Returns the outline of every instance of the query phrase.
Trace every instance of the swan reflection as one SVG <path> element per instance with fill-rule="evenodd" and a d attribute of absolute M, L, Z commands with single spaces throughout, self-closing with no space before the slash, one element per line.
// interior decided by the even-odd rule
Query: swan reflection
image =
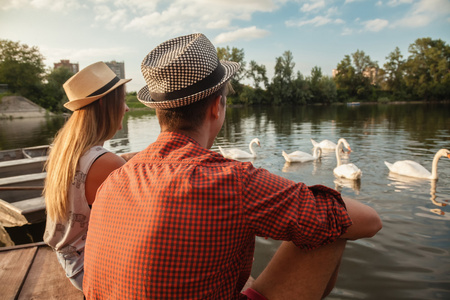
<path fill-rule="evenodd" d="M 388 178 L 392 181 L 392 185 L 399 190 L 408 190 L 412 191 L 417 190 L 424 187 L 429 184 L 427 182 L 419 178 L 408 177 L 404 176 L 394 173 L 390 172 Z M 448 205 L 448 200 L 436 200 L 437 196 L 436 195 L 436 190 L 437 180 L 429 180 L 430 188 L 429 192 L 430 194 L 430 201 L 436 206 L 440 207 L 444 207 Z M 442 209 L 438 208 L 434 208 L 429 211 L 438 215 L 445 215 L 445 213 Z"/>
<path fill-rule="evenodd" d="M 336 178 L 334 181 L 335 185 L 335 189 L 340 192 L 341 192 L 344 187 L 347 188 L 349 188 L 355 191 L 355 192 L 358 196 L 361 188 L 361 180 L 359 179 L 355 180 L 351 179 L 340 178 Z"/>
<path fill-rule="evenodd" d="M 302 171 L 306 171 L 304 170 L 311 168 L 311 163 L 290 162 L 286 161 L 282 169 L 282 172 L 289 173 L 297 172 Z M 318 159 L 312 162 L 312 164 L 313 168 L 312 173 L 314 176 L 317 172 L 321 163 L 320 159 Z"/>

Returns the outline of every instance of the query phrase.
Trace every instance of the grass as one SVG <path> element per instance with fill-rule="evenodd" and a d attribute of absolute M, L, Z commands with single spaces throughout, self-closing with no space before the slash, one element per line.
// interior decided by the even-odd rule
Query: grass
<path fill-rule="evenodd" d="M 132 93 L 127 93 L 126 98 L 126 102 L 129 108 L 131 109 L 135 109 L 148 108 L 143 104 L 137 99 L 137 97 L 136 92 L 130 92 Z"/>

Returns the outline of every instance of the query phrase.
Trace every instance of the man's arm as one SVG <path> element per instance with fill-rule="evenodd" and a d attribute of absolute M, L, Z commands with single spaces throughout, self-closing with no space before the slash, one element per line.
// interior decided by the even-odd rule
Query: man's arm
<path fill-rule="evenodd" d="M 130 153 L 125 153 L 118 155 L 120 156 L 126 161 L 128 161 L 138 153 L 140 152 L 128 152 Z"/>
<path fill-rule="evenodd" d="M 347 210 L 349 215 L 352 220 L 353 224 L 349 227 L 346 233 L 340 237 L 346 239 L 355 240 L 361 238 L 366 238 L 374 236 L 382 227 L 382 223 L 380 218 L 377 212 L 372 208 L 355 200 L 346 197 L 342 197 L 346 205 Z"/>

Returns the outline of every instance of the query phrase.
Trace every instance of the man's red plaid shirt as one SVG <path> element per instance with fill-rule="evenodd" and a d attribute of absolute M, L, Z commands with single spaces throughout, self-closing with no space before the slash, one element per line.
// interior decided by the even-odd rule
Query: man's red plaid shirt
<path fill-rule="evenodd" d="M 162 133 L 156 141 L 121 168 L 112 173 L 99 190 L 91 215 L 85 253 L 85 271 L 83 289 L 87 299 L 240 299 L 246 297 L 239 293 L 250 275 L 256 235 L 279 240 L 293 241 L 299 248 L 310 249 L 330 243 L 344 233 L 351 222 L 339 193 L 324 186 L 308 186 L 288 180 L 246 163 L 225 159 L 219 154 L 201 147 L 195 140 L 183 135 L 172 133 Z"/>

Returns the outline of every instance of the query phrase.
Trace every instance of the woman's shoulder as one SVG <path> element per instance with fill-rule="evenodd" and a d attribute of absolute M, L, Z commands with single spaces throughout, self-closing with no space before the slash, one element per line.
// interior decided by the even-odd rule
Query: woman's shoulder
<path fill-rule="evenodd" d="M 99 169 L 99 171 L 104 171 L 109 173 L 125 164 L 126 162 L 122 157 L 111 152 L 106 152 L 98 158 L 96 160 L 93 164 L 91 168 Z"/>

